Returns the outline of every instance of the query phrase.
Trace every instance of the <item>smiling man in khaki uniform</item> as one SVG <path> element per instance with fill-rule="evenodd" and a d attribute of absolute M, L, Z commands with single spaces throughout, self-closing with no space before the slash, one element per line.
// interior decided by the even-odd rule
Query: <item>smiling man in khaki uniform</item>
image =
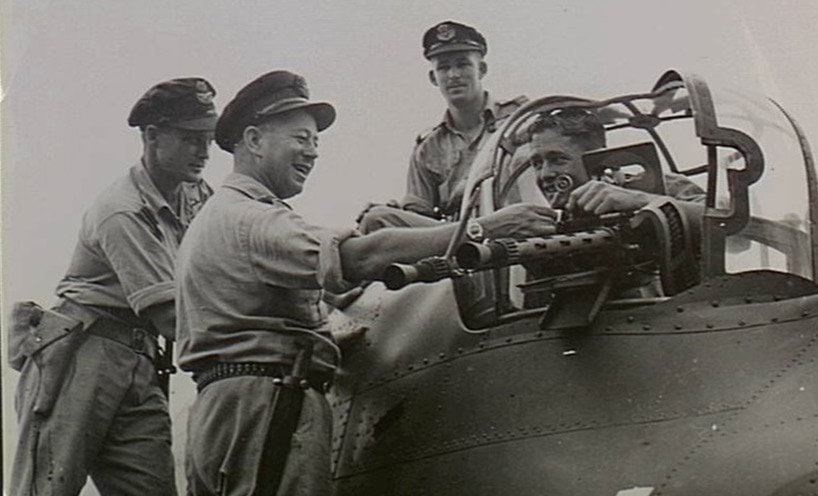
<path fill-rule="evenodd" d="M 273 71 L 246 85 L 227 106 L 218 122 L 215 141 L 234 156 L 234 170 L 193 222 L 179 251 L 177 311 L 181 368 L 192 372 L 199 392 L 189 415 L 186 471 L 189 495 L 300 495 L 321 496 L 330 494 L 331 411 L 325 393 L 340 359 L 340 349 L 326 326 L 326 316 L 320 302 L 323 288 L 344 292 L 359 281 L 377 279 L 391 262 L 409 263 L 443 253 L 457 226 L 450 224 L 414 229 L 386 229 L 364 236 L 350 229 L 336 230 L 309 224 L 286 201 L 300 193 L 317 160 L 318 134 L 333 123 L 336 110 L 328 103 L 310 101 L 305 78 L 287 71 Z M 518 204 L 477 220 L 489 236 L 532 236 L 553 230 L 553 210 Z"/>

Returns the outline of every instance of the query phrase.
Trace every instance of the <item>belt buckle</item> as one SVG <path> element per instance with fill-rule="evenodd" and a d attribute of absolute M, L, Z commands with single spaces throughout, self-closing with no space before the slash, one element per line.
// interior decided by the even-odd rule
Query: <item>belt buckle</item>
<path fill-rule="evenodd" d="M 131 345 L 134 350 L 139 353 L 147 353 L 147 347 L 146 343 L 147 337 L 147 333 L 145 330 L 138 328 L 134 328 L 132 334 L 132 341 Z"/>

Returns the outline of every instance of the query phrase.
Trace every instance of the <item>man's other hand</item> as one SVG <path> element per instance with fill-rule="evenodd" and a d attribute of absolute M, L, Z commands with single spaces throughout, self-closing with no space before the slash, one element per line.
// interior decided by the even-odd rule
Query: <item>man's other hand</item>
<path fill-rule="evenodd" d="M 611 184 L 599 181 L 590 181 L 575 189 L 569 196 L 568 209 L 572 211 L 582 211 L 596 215 L 600 215 L 613 212 L 632 211 L 643 208 L 650 202 L 653 195 L 640 191 L 627 189 Z"/>
<path fill-rule="evenodd" d="M 511 238 L 522 239 L 551 234 L 555 232 L 555 223 L 558 216 L 556 211 L 550 207 L 541 205 L 520 203 L 512 205 L 476 220 L 484 227 L 486 237 L 493 238 Z"/>

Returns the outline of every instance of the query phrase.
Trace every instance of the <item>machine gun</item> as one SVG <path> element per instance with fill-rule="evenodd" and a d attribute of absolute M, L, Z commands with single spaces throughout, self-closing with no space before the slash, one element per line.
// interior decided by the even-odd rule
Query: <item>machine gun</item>
<path fill-rule="evenodd" d="M 525 269 L 525 278 L 515 286 L 523 295 L 523 303 L 511 304 L 506 294 L 496 295 L 497 306 L 493 320 L 497 323 L 534 311 L 545 312 L 541 325 L 546 326 L 558 313 L 567 326 L 590 323 L 613 289 L 634 288 L 657 282 L 661 283 L 661 295 L 673 295 L 695 284 L 698 279 L 697 259 L 686 220 L 673 200 L 663 198 L 636 212 L 618 212 L 600 216 L 568 218 L 557 223 L 555 234 L 522 240 L 510 239 L 487 240 L 482 243 L 467 242 L 459 245 L 452 260 L 441 257 L 428 258 L 411 265 L 393 264 L 384 272 L 383 280 L 389 289 L 399 289 L 414 282 L 433 282 L 448 278 L 459 279 L 484 271 L 494 271 L 521 264 Z M 471 289 L 464 291 L 460 288 L 459 295 L 480 293 Z"/>
<path fill-rule="evenodd" d="M 384 272 L 382 279 L 388 289 L 396 290 L 417 282 L 435 282 L 446 278 L 459 277 L 465 273 L 463 269 L 472 271 L 492 269 L 513 265 L 556 254 L 587 250 L 609 245 L 617 238 L 614 227 L 625 225 L 633 213 L 617 213 L 596 217 L 583 217 L 568 219 L 556 223 L 556 234 L 550 236 L 523 240 L 508 239 L 488 240 L 483 243 L 468 242 L 461 245 L 456 252 L 454 261 L 440 256 L 425 258 L 413 264 L 391 264 Z"/>

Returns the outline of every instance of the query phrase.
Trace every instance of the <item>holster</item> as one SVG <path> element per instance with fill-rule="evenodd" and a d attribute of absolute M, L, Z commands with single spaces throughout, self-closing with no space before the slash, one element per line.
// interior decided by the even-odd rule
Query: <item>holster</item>
<path fill-rule="evenodd" d="M 290 451 L 293 435 L 298 427 L 304 400 L 304 390 L 309 386 L 307 378 L 313 352 L 314 343 L 310 341 L 303 344 L 296 357 L 291 374 L 280 379 L 272 400 L 272 417 L 262 450 L 258 472 L 261 476 L 257 482 L 256 496 L 275 496 L 280 486 Z M 275 438 L 275 443 L 269 442 Z"/>
<path fill-rule="evenodd" d="M 157 356 L 154 360 L 154 365 L 160 387 L 167 398 L 169 399 L 170 387 L 170 376 L 176 373 L 177 369 L 173 363 L 173 341 L 165 339 L 165 349 L 159 348 Z"/>
<path fill-rule="evenodd" d="M 86 333 L 115 341 L 126 346 L 150 359 L 155 369 L 160 387 L 167 397 L 169 393 L 170 375 L 176 372 L 173 362 L 173 342 L 165 339 L 165 349 L 160 346 L 158 333 L 150 321 L 140 318 L 129 309 L 82 305 L 64 296 L 55 309 L 62 314 L 74 317 L 84 322 Z"/>
<path fill-rule="evenodd" d="M 9 335 L 9 362 L 12 368 L 18 371 L 22 370 L 26 360 L 31 360 L 38 369 L 40 377 L 39 385 L 33 407 L 34 414 L 46 416 L 51 412 L 76 351 L 84 336 L 82 332 L 83 321 L 43 308 L 35 302 L 16 302 L 12 310 L 11 327 Z"/>

